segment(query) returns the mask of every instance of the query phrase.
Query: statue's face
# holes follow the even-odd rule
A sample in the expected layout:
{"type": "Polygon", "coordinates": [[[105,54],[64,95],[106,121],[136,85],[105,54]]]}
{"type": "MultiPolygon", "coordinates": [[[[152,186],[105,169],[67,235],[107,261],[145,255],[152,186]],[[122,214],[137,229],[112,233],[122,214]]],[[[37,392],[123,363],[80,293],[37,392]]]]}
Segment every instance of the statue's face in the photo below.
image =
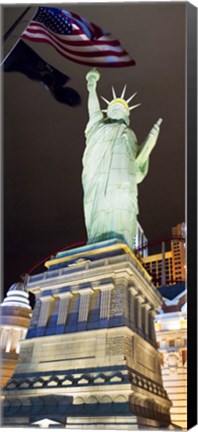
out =
{"type": "Polygon", "coordinates": [[[107,116],[112,119],[117,120],[118,120],[122,119],[126,121],[126,117],[128,120],[129,114],[127,110],[124,106],[123,104],[119,103],[115,103],[109,106],[108,107],[107,112],[107,116]]]}

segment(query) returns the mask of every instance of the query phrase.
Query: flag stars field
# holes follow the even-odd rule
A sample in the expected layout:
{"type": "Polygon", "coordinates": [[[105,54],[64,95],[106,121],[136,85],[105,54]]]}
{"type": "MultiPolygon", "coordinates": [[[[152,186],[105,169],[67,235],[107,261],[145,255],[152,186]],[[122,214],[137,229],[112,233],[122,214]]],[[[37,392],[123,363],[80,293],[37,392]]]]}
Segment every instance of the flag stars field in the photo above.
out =
{"type": "Polygon", "coordinates": [[[71,32],[72,25],[70,23],[65,17],[57,15],[62,11],[59,11],[55,14],[52,9],[50,10],[49,11],[46,7],[46,13],[44,8],[40,8],[35,19],[35,21],[42,23],[48,28],[56,33],[67,34],[71,32]]]}

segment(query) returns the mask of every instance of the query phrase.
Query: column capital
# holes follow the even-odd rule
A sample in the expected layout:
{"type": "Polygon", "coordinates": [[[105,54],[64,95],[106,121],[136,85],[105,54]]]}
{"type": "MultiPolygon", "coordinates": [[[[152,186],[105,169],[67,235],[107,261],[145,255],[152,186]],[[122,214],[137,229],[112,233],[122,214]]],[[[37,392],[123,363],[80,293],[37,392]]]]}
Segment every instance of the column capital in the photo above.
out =
{"type": "Polygon", "coordinates": [[[109,284],[100,285],[99,289],[101,290],[99,291],[109,291],[113,289],[114,289],[114,284],[113,283],[109,283],[109,284]]]}
{"type": "Polygon", "coordinates": [[[138,293],[139,295],[139,290],[134,286],[130,286],[129,289],[131,293],[134,297],[137,297],[138,293]]]}
{"type": "Polygon", "coordinates": [[[81,295],[79,296],[87,295],[91,294],[93,291],[93,289],[91,288],[84,288],[80,290],[79,290],[77,294],[81,295]]]}
{"type": "Polygon", "coordinates": [[[40,297],[40,301],[44,303],[45,302],[50,301],[48,300],[53,300],[54,298],[54,296],[50,295],[46,296],[42,296],[40,297]]]}
{"type": "Polygon", "coordinates": [[[148,302],[145,302],[145,305],[144,305],[147,311],[151,311],[153,309],[153,305],[152,307],[148,302]]]}
{"type": "Polygon", "coordinates": [[[57,293],[54,295],[54,298],[58,298],[62,299],[65,298],[69,298],[73,296],[72,292],[68,291],[67,292],[63,292],[57,293]]]}
{"type": "Polygon", "coordinates": [[[117,285],[121,284],[128,285],[128,284],[130,281],[130,277],[126,271],[124,270],[119,270],[115,269],[114,271],[113,278],[114,284],[117,285]]]}
{"type": "Polygon", "coordinates": [[[146,302],[146,301],[145,297],[140,294],[137,294],[136,298],[137,298],[141,306],[143,306],[146,302]]]}

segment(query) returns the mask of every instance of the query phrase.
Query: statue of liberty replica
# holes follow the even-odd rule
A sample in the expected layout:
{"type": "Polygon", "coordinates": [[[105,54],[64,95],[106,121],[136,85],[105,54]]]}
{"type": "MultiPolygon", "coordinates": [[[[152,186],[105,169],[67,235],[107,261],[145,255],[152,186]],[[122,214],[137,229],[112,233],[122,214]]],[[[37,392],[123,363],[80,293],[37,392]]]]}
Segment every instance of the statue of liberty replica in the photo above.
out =
{"type": "Polygon", "coordinates": [[[84,194],[84,205],[85,221],[88,237],[88,243],[93,243],[114,238],[123,240],[133,249],[136,231],[136,223],[138,212],[138,190],[137,185],[142,182],[148,171],[150,154],[156,143],[159,134],[161,119],[154,125],[144,142],[140,146],[134,133],[129,127],[129,121],[130,111],[141,104],[138,104],[130,107],[129,104],[136,94],[134,94],[127,100],[124,99],[126,89],[126,85],[120,97],[116,96],[114,88],[112,88],[113,98],[110,102],[103,98],[107,104],[107,110],[101,110],[96,91],[96,84],[100,76],[98,71],[94,69],[86,75],[87,83],[87,87],[89,92],[88,103],[89,120],[85,131],[86,141],[86,147],[83,158],[83,168],[82,179],[84,194]]]}

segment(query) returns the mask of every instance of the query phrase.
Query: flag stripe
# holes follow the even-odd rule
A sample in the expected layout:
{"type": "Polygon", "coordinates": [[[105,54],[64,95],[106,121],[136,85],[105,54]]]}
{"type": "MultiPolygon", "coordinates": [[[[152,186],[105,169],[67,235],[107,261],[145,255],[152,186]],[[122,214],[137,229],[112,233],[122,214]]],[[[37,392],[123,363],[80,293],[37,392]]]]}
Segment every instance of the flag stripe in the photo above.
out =
{"type": "Polygon", "coordinates": [[[86,65],[103,66],[111,67],[131,66],[135,64],[135,61],[131,59],[127,52],[123,49],[118,40],[113,39],[111,35],[86,19],[67,11],[63,11],[59,9],[40,7],[37,12],[34,18],[29,24],[21,36],[23,38],[32,41],[46,43],[53,46],[61,55],[75,62],[86,65]]]}
{"type": "Polygon", "coordinates": [[[62,35],[57,36],[57,34],[48,29],[43,25],[39,23],[33,23],[24,31],[23,35],[27,33],[26,32],[30,33],[31,32],[36,34],[42,33],[42,31],[44,31],[52,36],[54,36],[55,39],[68,45],[75,46],[99,46],[103,47],[107,45],[111,47],[117,47],[119,50],[124,52],[118,41],[114,40],[104,40],[104,37],[100,38],[100,40],[94,41],[88,39],[87,36],[82,33],[79,33],[75,30],[73,31],[73,35],[66,36],[66,35],[62,36],[62,35]],[[79,39],[79,34],[80,34],[80,38],[79,39]]]}
{"type": "MultiPolygon", "coordinates": [[[[87,58],[87,56],[79,56],[65,52],[61,48],[57,46],[53,43],[54,48],[61,54],[65,57],[70,59],[74,61],[75,62],[80,63],[86,65],[90,65],[94,64],[96,66],[110,66],[114,67],[114,64],[106,64],[106,58],[105,56],[101,57],[98,57],[95,61],[94,57],[91,57],[91,59],[87,58]]],[[[121,61],[117,61],[117,56],[113,55],[108,57],[112,63],[116,60],[116,64],[119,64],[119,66],[133,65],[134,63],[132,59],[130,64],[127,55],[124,59],[122,56],[121,61]]],[[[23,38],[29,40],[33,40],[36,42],[43,42],[52,45],[52,42],[44,36],[39,38],[33,39],[26,34],[26,35],[23,36],[23,38]]]]}
{"type": "MultiPolygon", "coordinates": [[[[63,53],[65,51],[69,53],[72,53],[84,56],[85,52],[87,57],[100,56],[104,56],[104,52],[105,50],[105,55],[114,55],[118,57],[124,56],[127,54],[123,51],[122,50],[121,52],[119,47],[109,47],[106,45],[105,47],[97,46],[81,46],[79,52],[79,47],[75,46],[71,49],[70,45],[68,49],[63,42],[58,41],[51,35],[49,35],[49,33],[42,29],[41,31],[40,29],[40,38],[47,39],[51,41],[53,45],[53,46],[57,46],[63,49],[63,53]]],[[[32,30],[30,32],[30,30],[25,32],[24,34],[35,39],[36,38],[37,39],[38,38],[38,34],[37,30],[30,29],[32,30]]]]}

